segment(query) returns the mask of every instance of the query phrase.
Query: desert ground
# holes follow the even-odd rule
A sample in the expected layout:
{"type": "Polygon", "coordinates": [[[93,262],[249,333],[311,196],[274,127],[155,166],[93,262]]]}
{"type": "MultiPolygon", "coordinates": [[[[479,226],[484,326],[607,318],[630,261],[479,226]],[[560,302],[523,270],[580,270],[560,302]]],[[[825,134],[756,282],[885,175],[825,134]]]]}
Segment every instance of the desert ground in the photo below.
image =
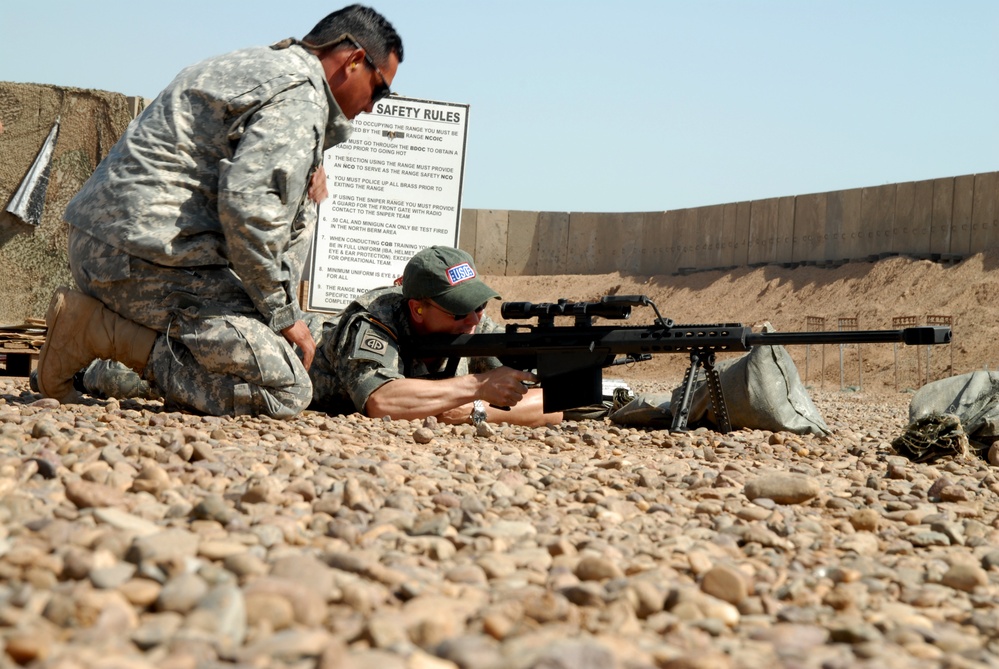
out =
{"type": "MultiPolygon", "coordinates": [[[[836,347],[809,353],[807,385],[832,434],[821,436],[739,429],[725,435],[702,428],[681,434],[583,421],[532,429],[493,423],[479,428],[306,412],[293,420],[204,417],[168,411],[159,402],[97,400],[66,407],[32,393],[24,379],[0,379],[0,666],[125,668],[278,667],[333,669],[795,669],[999,667],[999,477],[985,461],[973,458],[914,464],[895,454],[889,442],[905,428],[910,393],[925,379],[997,366],[998,255],[980,255],[951,266],[899,258],[831,267],[761,268],[680,276],[486,277],[507,300],[595,299],[606,294],[646,294],[677,323],[769,322],[779,330],[806,330],[806,317],[859,319],[861,329],[887,328],[900,316],[949,316],[955,324],[953,345],[928,352],[881,344],[846,350],[842,374],[836,347]]],[[[681,379],[686,359],[664,355],[610,372],[640,389],[668,389],[681,379]]],[[[792,351],[804,380],[806,351],[792,351]]],[[[631,325],[647,317],[636,309],[631,325]]]]}

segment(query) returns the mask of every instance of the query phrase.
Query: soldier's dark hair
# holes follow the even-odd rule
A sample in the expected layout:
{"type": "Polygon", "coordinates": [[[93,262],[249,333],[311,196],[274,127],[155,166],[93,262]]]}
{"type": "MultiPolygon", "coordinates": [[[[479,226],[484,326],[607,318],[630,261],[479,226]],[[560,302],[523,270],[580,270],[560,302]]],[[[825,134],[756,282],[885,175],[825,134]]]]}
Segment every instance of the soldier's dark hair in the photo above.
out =
{"type": "Polygon", "coordinates": [[[317,51],[322,51],[348,43],[343,41],[342,37],[345,32],[351,34],[377,64],[385,63],[391,53],[395,53],[400,63],[403,59],[403,48],[402,41],[390,22],[375,10],[359,4],[354,4],[333,12],[321,20],[301,41],[307,46],[317,51]]]}

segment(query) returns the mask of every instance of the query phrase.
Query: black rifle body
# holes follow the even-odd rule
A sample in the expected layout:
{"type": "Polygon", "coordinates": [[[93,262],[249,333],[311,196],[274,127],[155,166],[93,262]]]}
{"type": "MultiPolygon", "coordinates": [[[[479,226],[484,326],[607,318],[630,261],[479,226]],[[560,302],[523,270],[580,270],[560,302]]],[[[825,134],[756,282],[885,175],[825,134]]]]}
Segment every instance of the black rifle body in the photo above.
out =
{"type": "Polygon", "coordinates": [[[653,305],[645,296],[609,296],[598,302],[575,303],[563,301],[551,304],[503,303],[503,317],[538,318],[537,324],[509,323],[505,332],[452,335],[447,334],[413,337],[406,345],[407,354],[415,358],[448,358],[456,365],[458,359],[468,357],[496,357],[508,366],[536,372],[544,392],[544,411],[551,412],[598,403],[602,398],[602,370],[609,366],[648,359],[651,355],[685,353],[692,359],[687,377],[701,365],[712,372],[715,352],[746,352],[755,346],[821,344],[896,343],[910,345],[933,345],[950,343],[951,328],[938,326],[922,326],[893,330],[797,332],[755,332],[748,326],[739,323],[680,325],[658,315],[654,323],[642,326],[592,325],[592,317],[629,318],[631,305],[653,305]],[[575,316],[576,322],[570,325],[555,325],[554,316],[575,316]],[[561,313],[551,311],[555,305],[563,305],[561,313]],[[587,313],[585,307],[590,305],[600,307],[587,313]],[[616,305],[616,309],[607,310],[602,305],[616,305]]]}

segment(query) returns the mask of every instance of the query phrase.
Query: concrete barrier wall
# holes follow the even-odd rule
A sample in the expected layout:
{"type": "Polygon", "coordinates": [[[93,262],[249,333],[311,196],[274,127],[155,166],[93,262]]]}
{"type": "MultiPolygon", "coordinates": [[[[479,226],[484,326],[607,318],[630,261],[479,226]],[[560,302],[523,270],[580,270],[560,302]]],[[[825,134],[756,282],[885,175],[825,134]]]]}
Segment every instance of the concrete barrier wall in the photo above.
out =
{"type": "Polygon", "coordinates": [[[625,273],[665,274],[760,265],[830,264],[898,255],[949,261],[999,246],[999,172],[977,174],[660,212],[615,213],[541,212],[466,209],[462,211],[460,246],[474,254],[483,273],[510,275],[597,274],[618,271],[625,273]]]}

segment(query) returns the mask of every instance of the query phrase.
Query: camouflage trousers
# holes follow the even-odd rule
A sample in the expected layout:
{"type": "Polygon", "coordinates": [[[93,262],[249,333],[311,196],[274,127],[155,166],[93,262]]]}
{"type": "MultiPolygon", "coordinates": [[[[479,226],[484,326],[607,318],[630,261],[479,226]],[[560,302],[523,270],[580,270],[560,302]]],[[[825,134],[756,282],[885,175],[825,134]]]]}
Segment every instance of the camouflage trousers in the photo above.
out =
{"type": "Polygon", "coordinates": [[[81,291],[95,298],[117,314],[159,332],[144,373],[164,400],[183,408],[214,415],[265,415],[277,418],[292,417],[307,407],[312,399],[312,385],[305,367],[285,337],[268,328],[238,279],[228,268],[219,266],[187,268],[161,266],[141,260],[71,227],[69,239],[70,269],[81,291]]]}

